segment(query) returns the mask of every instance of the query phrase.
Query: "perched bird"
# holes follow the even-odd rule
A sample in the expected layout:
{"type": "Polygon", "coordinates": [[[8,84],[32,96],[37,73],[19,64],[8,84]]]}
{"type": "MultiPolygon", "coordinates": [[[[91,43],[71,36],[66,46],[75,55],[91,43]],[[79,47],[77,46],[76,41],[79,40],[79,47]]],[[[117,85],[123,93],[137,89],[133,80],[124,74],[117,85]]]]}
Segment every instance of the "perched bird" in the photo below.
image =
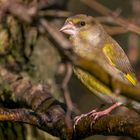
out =
{"type": "MultiPolygon", "coordinates": [[[[122,81],[135,86],[137,83],[134,73],[128,58],[123,50],[117,42],[106,32],[101,24],[94,18],[83,14],[79,14],[68,18],[63,26],[60,30],[66,34],[70,35],[70,39],[73,45],[73,48],[74,52],[82,57],[90,60],[94,60],[98,63],[107,71],[114,77],[122,81]]],[[[113,91],[104,85],[97,79],[88,73],[83,70],[79,68],[75,67],[74,72],[81,81],[87,87],[94,93],[99,96],[100,95],[105,94],[103,95],[108,95],[113,93],[113,91]]],[[[95,117],[95,119],[110,112],[115,108],[120,105],[120,103],[116,103],[104,111],[90,113],[95,117]]]]}

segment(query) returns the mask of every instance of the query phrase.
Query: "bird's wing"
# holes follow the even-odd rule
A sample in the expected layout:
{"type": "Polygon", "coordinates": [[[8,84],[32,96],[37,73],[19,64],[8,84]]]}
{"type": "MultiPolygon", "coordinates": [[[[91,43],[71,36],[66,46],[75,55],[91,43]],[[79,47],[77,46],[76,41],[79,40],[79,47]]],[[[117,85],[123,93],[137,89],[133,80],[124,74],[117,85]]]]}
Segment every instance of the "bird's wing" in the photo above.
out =
{"type": "Polygon", "coordinates": [[[123,50],[119,45],[117,42],[112,39],[112,41],[111,41],[112,43],[106,43],[103,47],[103,52],[104,54],[107,58],[110,64],[118,69],[124,73],[125,79],[126,77],[128,81],[134,85],[136,85],[136,80],[135,75],[133,71],[133,69],[130,63],[128,58],[123,50]]]}

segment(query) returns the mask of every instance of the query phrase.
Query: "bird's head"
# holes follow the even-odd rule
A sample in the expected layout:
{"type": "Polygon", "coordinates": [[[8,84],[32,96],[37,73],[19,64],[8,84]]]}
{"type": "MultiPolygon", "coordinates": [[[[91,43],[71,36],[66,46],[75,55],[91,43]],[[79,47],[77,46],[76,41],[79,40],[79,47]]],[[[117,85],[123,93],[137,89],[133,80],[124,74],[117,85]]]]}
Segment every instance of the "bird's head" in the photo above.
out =
{"type": "Polygon", "coordinates": [[[67,34],[72,35],[76,35],[79,31],[88,29],[89,28],[95,25],[96,25],[96,21],[93,17],[82,14],[78,14],[80,15],[76,15],[68,18],[67,19],[64,24],[60,30],[61,31],[67,34]]]}

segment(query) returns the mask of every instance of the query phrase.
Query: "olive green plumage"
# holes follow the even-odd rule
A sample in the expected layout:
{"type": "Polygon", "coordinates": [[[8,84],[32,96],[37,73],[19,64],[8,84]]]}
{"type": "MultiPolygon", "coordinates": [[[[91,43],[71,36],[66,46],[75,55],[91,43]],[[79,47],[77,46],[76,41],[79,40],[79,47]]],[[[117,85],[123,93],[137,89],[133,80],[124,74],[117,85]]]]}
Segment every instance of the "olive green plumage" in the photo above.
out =
{"type": "MultiPolygon", "coordinates": [[[[64,25],[61,29],[61,31],[65,33],[70,35],[70,39],[73,45],[73,49],[75,53],[87,59],[94,60],[100,65],[114,77],[122,81],[135,86],[137,83],[136,78],[128,58],[123,50],[117,42],[109,35],[107,33],[103,28],[93,17],[84,15],[80,15],[72,16],[67,19],[64,25]]],[[[74,72],[77,76],[82,82],[87,87],[93,92],[96,94],[101,93],[107,94],[108,95],[112,93],[112,92],[109,88],[104,85],[97,79],[88,73],[78,68],[74,68],[74,72]]]]}

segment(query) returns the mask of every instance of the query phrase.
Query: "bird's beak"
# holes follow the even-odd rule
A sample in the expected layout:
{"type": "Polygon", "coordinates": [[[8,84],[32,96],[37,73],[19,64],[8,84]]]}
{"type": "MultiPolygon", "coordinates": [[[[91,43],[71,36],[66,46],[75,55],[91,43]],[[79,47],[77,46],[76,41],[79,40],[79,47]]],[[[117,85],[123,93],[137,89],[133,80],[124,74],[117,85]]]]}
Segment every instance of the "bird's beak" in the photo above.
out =
{"type": "Polygon", "coordinates": [[[70,22],[66,22],[68,23],[65,23],[59,31],[63,32],[63,33],[71,35],[75,34],[75,29],[74,25],[70,22]]]}

